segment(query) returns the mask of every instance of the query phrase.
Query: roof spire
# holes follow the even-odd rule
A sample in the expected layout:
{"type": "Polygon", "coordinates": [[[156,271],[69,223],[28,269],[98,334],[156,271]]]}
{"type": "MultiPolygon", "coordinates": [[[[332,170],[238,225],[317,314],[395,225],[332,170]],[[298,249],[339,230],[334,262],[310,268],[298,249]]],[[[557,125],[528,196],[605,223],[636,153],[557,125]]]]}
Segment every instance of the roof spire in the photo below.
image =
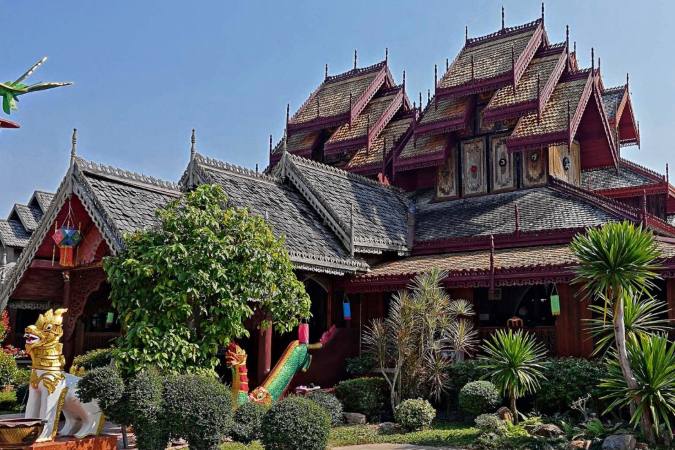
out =
{"type": "Polygon", "coordinates": [[[270,155],[272,154],[273,146],[273,138],[271,133],[269,136],[269,151],[270,155]]]}
{"type": "Polygon", "coordinates": [[[465,25],[465,44],[468,43],[468,25],[465,25]]]}
{"type": "Polygon", "coordinates": [[[598,73],[602,72],[601,71],[601,59],[602,58],[598,57],[598,73]]]}
{"type": "Polygon", "coordinates": [[[324,79],[327,79],[328,77],[328,65],[326,62],[325,66],[325,70],[324,79]]]}
{"type": "Polygon", "coordinates": [[[77,155],[77,130],[78,129],[74,128],[72,133],[71,144],[71,153],[70,151],[71,162],[73,162],[77,155]]]}
{"type": "Polygon", "coordinates": [[[542,23],[544,23],[545,11],[545,5],[543,1],[542,0],[541,7],[541,19],[542,23]]]}
{"type": "Polygon", "coordinates": [[[434,64],[434,83],[435,89],[436,89],[438,82],[437,77],[438,79],[438,73],[437,64],[434,64]]]}
{"type": "Polygon", "coordinates": [[[446,73],[449,69],[449,58],[446,57],[445,62],[446,73]]]}
{"type": "Polygon", "coordinates": [[[501,11],[501,30],[503,31],[505,28],[505,9],[503,5],[502,4],[501,11]]]}
{"type": "Polygon", "coordinates": [[[665,172],[665,180],[668,185],[669,183],[669,167],[668,163],[666,163],[665,172]]]}
{"type": "Polygon", "coordinates": [[[591,50],[591,63],[592,73],[596,72],[595,71],[595,64],[594,51],[594,47],[592,47],[591,50]]]}
{"type": "Polygon", "coordinates": [[[353,69],[356,69],[357,67],[358,56],[357,49],[355,49],[354,52],[354,60],[353,69]]]}
{"type": "Polygon", "coordinates": [[[290,118],[290,103],[287,103],[286,114],[286,127],[284,128],[283,143],[283,153],[285,154],[287,151],[288,128],[288,126],[290,118]]]}
{"type": "Polygon", "coordinates": [[[569,61],[570,52],[569,45],[569,25],[566,25],[566,52],[567,56],[566,61],[566,68],[569,73],[570,64],[569,61]]]}
{"type": "Polygon", "coordinates": [[[573,51],[575,55],[576,58],[577,47],[577,45],[576,41],[574,41],[573,46],[573,51]]]}
{"type": "Polygon", "coordinates": [[[422,109],[422,104],[423,106],[422,97],[422,93],[420,90],[419,95],[419,102],[420,112],[422,109]]]}
{"type": "Polygon", "coordinates": [[[191,159],[193,159],[196,153],[196,133],[194,128],[193,127],[191,134],[191,145],[190,149],[191,159]]]}
{"type": "Polygon", "coordinates": [[[431,97],[430,93],[430,89],[428,89],[427,96],[427,106],[430,102],[431,97]]]}
{"type": "Polygon", "coordinates": [[[286,127],[289,123],[290,119],[290,103],[287,103],[286,114],[286,127]]]}
{"type": "Polygon", "coordinates": [[[642,214],[642,221],[644,226],[646,227],[647,223],[647,217],[648,213],[647,206],[647,198],[646,189],[643,189],[641,202],[642,214]]]}
{"type": "Polygon", "coordinates": [[[388,47],[385,47],[385,63],[388,63],[388,47]]]}
{"type": "Polygon", "coordinates": [[[255,171],[257,175],[259,172],[259,166],[257,162],[255,165],[255,171]]]}
{"type": "Polygon", "coordinates": [[[406,72],[407,71],[403,70],[402,81],[402,86],[404,91],[405,91],[406,81],[406,72]]]}
{"type": "Polygon", "coordinates": [[[628,91],[629,85],[629,74],[627,71],[626,76],[626,88],[628,91]]]}

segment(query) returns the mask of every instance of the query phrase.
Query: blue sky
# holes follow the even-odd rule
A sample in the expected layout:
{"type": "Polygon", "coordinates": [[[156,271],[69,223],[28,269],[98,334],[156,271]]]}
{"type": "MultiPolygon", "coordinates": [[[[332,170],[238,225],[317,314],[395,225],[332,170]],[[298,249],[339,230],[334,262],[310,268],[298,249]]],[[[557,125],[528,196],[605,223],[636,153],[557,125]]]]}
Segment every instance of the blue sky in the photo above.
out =
{"type": "MultiPolygon", "coordinates": [[[[358,49],[360,66],[380,61],[387,46],[391,68],[398,82],[405,68],[410,97],[433,87],[433,64],[444,67],[446,56],[452,60],[462,45],[465,24],[472,36],[494,32],[500,27],[500,6],[505,5],[507,25],[516,25],[539,17],[540,1],[355,1],[321,2],[315,1],[275,2],[204,0],[192,2],[119,0],[112,2],[83,0],[35,1],[0,0],[3,33],[0,79],[14,79],[42,55],[50,58],[32,81],[73,81],[75,86],[24,96],[10,118],[21,123],[22,129],[0,132],[0,216],[4,216],[15,202],[25,203],[34,189],[54,191],[67,168],[71,129],[79,129],[79,154],[85,158],[176,181],[188,161],[190,128],[197,128],[199,152],[249,167],[266,165],[270,132],[276,141],[282,133],[287,101],[294,111],[322,79],[326,62],[332,74],[350,69],[354,48],[358,49]]],[[[583,64],[589,66],[591,46],[601,58],[605,86],[621,85],[629,71],[634,105],[641,128],[642,148],[625,148],[622,155],[663,173],[666,162],[675,168],[672,144],[675,140],[675,81],[672,54],[672,20],[675,15],[675,2],[648,2],[568,0],[546,2],[546,24],[551,41],[563,41],[565,25],[569,24],[583,64]]]]}

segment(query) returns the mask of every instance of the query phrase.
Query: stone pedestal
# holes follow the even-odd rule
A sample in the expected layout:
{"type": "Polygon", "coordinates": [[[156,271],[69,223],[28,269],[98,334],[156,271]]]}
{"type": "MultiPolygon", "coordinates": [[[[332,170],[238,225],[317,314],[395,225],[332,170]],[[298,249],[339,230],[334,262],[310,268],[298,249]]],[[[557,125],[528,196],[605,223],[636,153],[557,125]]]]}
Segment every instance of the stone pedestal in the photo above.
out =
{"type": "Polygon", "coordinates": [[[57,439],[53,441],[36,443],[29,446],[20,447],[21,450],[117,450],[117,440],[116,436],[104,435],[99,436],[94,436],[81,439],[77,439],[70,437],[57,438],[57,439]]]}

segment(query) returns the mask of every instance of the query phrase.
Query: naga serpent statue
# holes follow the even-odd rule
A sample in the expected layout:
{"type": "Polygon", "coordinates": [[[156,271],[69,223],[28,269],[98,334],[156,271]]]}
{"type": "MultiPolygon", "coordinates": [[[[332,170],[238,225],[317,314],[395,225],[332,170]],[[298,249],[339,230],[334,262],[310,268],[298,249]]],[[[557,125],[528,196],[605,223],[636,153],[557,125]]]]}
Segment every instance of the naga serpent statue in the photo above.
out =
{"type": "Polygon", "coordinates": [[[100,434],[105,421],[104,416],[96,401],[82,403],[77,396],[77,387],[80,378],[64,372],[65,361],[60,340],[63,334],[63,316],[67,309],[51,309],[40,315],[36,323],[27,327],[24,335],[26,342],[25,349],[31,358],[32,366],[28,400],[24,418],[41,419],[47,421],[38,441],[50,441],[56,436],[60,415],[63,411],[66,423],[59,434],[63,436],[72,435],[77,438],[100,434]]]}
{"type": "Polygon", "coordinates": [[[265,379],[262,384],[249,393],[247,364],[247,353],[233,341],[229,344],[225,358],[227,366],[232,369],[232,400],[234,409],[248,401],[268,405],[282,397],[295,375],[299,371],[305,371],[309,368],[311,361],[309,350],[319,349],[332,338],[335,331],[334,326],[322,335],[319,343],[308,345],[306,337],[291,342],[286,349],[277,363],[265,379]]]}
{"type": "Polygon", "coordinates": [[[43,82],[30,85],[23,84],[23,81],[34,73],[47,59],[47,57],[43,57],[15,81],[8,81],[4,83],[0,82],[0,95],[3,99],[2,104],[3,111],[8,115],[13,110],[17,109],[16,104],[18,100],[18,96],[32,92],[70,85],[73,83],[69,82],[43,82]]]}

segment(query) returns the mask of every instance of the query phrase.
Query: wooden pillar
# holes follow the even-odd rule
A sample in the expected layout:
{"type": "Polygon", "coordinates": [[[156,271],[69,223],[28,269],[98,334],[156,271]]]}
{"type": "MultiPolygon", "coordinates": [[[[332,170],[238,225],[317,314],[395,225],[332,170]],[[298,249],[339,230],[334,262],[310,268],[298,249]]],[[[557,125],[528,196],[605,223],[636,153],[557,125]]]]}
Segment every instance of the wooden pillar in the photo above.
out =
{"type": "MultiPolygon", "coordinates": [[[[63,284],[63,294],[62,303],[64,307],[69,308],[71,301],[71,275],[70,271],[66,270],[62,272],[63,284]]],[[[63,351],[65,358],[69,365],[71,360],[74,356],[74,347],[73,343],[72,336],[68,336],[64,334],[64,344],[63,351]]],[[[66,315],[74,313],[71,311],[67,311],[66,315]]],[[[68,327],[64,327],[64,331],[65,329],[68,327]]]]}
{"type": "Polygon", "coordinates": [[[669,336],[671,339],[675,339],[675,279],[671,278],[666,279],[666,296],[667,306],[669,309],[668,314],[668,318],[671,324],[670,329],[669,336]]]}
{"type": "Polygon", "coordinates": [[[271,370],[272,350],[272,337],[273,331],[271,323],[266,327],[260,326],[257,331],[258,339],[258,357],[256,370],[256,374],[259,385],[271,370]]]}

